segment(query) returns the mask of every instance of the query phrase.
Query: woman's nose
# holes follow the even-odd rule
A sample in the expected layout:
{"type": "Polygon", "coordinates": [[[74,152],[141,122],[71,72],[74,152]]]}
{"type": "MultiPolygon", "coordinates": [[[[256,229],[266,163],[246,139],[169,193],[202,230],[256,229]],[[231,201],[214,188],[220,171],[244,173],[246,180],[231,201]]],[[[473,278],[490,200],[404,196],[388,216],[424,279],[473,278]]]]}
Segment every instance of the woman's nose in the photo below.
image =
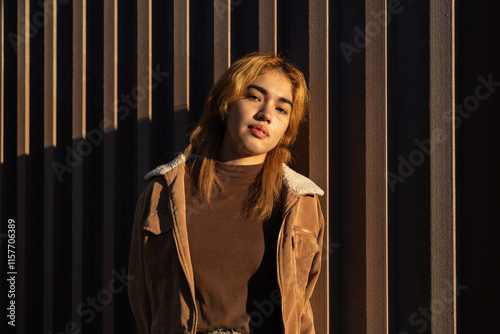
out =
{"type": "Polygon", "coordinates": [[[272,106],[269,104],[271,103],[264,103],[261,108],[257,114],[257,118],[260,120],[266,121],[270,121],[272,117],[272,106]]]}

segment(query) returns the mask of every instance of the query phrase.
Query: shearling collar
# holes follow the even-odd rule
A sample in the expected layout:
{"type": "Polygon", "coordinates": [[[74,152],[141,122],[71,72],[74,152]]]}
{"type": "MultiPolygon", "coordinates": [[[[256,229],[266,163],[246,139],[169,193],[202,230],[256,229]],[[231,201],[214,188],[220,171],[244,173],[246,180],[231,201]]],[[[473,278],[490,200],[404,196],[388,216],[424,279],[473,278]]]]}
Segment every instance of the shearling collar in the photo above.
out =
{"type": "MultiPolygon", "coordinates": [[[[284,179],[283,181],[284,185],[299,195],[308,194],[316,194],[322,196],[325,192],[319,187],[310,179],[296,172],[289,167],[285,164],[283,164],[283,175],[284,179]]],[[[152,170],[146,174],[144,178],[148,180],[156,176],[160,176],[165,174],[179,165],[186,161],[186,157],[181,154],[169,163],[161,165],[152,170]]]]}
{"type": "Polygon", "coordinates": [[[144,177],[145,180],[148,180],[156,176],[164,175],[165,174],[179,165],[185,162],[186,161],[186,157],[184,155],[180,154],[174,159],[168,163],[159,166],[147,173],[144,177]]]}

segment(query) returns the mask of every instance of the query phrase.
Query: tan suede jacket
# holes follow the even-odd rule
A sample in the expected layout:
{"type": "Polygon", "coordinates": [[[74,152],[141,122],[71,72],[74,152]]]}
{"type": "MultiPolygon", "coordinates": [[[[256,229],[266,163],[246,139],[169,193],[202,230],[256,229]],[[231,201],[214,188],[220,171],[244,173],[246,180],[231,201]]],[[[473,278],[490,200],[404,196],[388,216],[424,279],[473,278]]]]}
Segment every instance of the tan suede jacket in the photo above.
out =
{"type": "MultiPolygon", "coordinates": [[[[185,158],[181,155],[170,163],[158,167],[145,176],[149,181],[138,201],[132,236],[129,266],[129,275],[133,276],[128,284],[129,300],[141,334],[196,333],[198,313],[195,301],[195,288],[187,235],[184,182],[185,158]]],[[[281,298],[276,307],[281,307],[285,334],[315,333],[312,310],[309,301],[320,272],[324,221],[318,198],[324,192],[310,180],[284,165],[284,202],[283,221],[277,243],[277,272],[281,298]]],[[[270,295],[270,300],[276,301],[274,297],[270,295]]]]}

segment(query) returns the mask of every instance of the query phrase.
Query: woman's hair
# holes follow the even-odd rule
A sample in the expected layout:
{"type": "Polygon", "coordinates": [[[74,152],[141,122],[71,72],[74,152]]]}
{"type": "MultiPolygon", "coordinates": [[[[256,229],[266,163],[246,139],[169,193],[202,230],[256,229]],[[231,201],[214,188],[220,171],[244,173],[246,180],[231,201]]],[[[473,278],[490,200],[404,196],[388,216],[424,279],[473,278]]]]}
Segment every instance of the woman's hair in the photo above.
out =
{"type": "Polygon", "coordinates": [[[278,71],[288,77],[292,84],[293,106],[290,114],[288,127],[283,138],[277,146],[267,153],[263,168],[256,180],[251,186],[250,191],[245,203],[245,208],[250,216],[260,219],[268,219],[271,215],[275,204],[279,201],[283,182],[282,164],[290,161],[291,155],[288,147],[295,141],[299,126],[309,109],[309,94],[303,74],[286,60],[280,56],[272,54],[253,53],[237,61],[228,69],[211,89],[198,124],[190,136],[189,144],[184,152],[185,156],[196,155],[197,159],[188,159],[187,166],[196,188],[203,198],[209,203],[214,191],[221,190],[221,185],[216,176],[215,167],[219,157],[231,103],[235,102],[245,94],[250,84],[261,74],[271,71],[278,71]]]}

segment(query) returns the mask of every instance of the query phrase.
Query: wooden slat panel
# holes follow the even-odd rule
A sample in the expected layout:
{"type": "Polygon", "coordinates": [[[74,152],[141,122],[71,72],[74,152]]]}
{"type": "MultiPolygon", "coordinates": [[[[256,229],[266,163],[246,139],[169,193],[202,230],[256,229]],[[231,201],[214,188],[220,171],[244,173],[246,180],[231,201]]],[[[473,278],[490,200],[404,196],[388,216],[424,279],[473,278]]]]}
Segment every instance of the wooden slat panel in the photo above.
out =
{"type": "MultiPolygon", "coordinates": [[[[115,249],[115,166],[115,133],[117,129],[118,119],[117,111],[118,77],[117,73],[118,53],[118,13],[117,0],[106,0],[104,3],[104,79],[104,103],[103,116],[104,120],[103,163],[103,241],[102,249],[103,267],[103,289],[106,289],[107,283],[111,281],[112,277],[111,271],[114,267],[115,249]]],[[[103,333],[113,333],[114,329],[114,299],[103,309],[103,333]]]]}
{"type": "Polygon", "coordinates": [[[53,331],[53,310],[54,302],[53,297],[54,293],[53,276],[56,269],[53,262],[54,246],[54,185],[55,181],[54,177],[54,173],[51,165],[54,160],[54,152],[57,144],[56,141],[57,129],[56,124],[57,116],[57,0],[45,0],[44,4],[47,15],[45,16],[44,41],[44,149],[44,182],[43,186],[44,192],[44,249],[43,254],[44,258],[43,265],[43,303],[44,307],[43,312],[43,329],[45,333],[53,331]]]}
{"type": "Polygon", "coordinates": [[[329,291],[329,214],[329,165],[325,156],[329,150],[329,73],[329,45],[328,20],[329,0],[318,2],[312,0],[309,4],[309,85],[311,97],[309,120],[309,177],[325,190],[325,194],[321,199],[321,203],[324,214],[325,222],[324,242],[322,264],[322,273],[318,281],[311,301],[314,310],[316,333],[329,333],[329,305],[328,301],[329,291]]]}
{"type": "Polygon", "coordinates": [[[186,144],[187,126],[187,113],[189,110],[189,12],[190,0],[174,0],[174,55],[173,59],[174,69],[174,95],[173,99],[175,131],[174,147],[175,151],[182,151],[186,144]]]}
{"type": "Polygon", "coordinates": [[[259,3],[259,52],[267,52],[276,53],[277,49],[277,0],[266,0],[264,1],[260,0],[259,3]]]}
{"type": "Polygon", "coordinates": [[[18,1],[18,18],[17,33],[19,37],[17,44],[18,80],[17,113],[17,155],[18,159],[17,168],[17,209],[16,232],[17,265],[16,294],[16,328],[19,333],[24,333],[25,329],[26,309],[26,268],[27,264],[26,251],[26,240],[27,196],[28,187],[27,180],[27,161],[29,154],[29,136],[30,122],[29,113],[30,105],[29,101],[30,91],[30,43],[29,34],[30,28],[29,24],[30,20],[30,5],[28,0],[23,1],[18,1]]]}
{"type": "Polygon", "coordinates": [[[456,206],[455,167],[455,39],[455,11],[454,0],[431,0],[430,5],[430,142],[432,155],[430,159],[431,205],[431,304],[432,320],[431,325],[432,333],[447,334],[456,333],[456,293],[450,294],[449,285],[453,286],[453,291],[456,291],[456,206]]]}
{"type": "MultiPolygon", "coordinates": [[[[366,120],[365,124],[366,132],[366,230],[366,303],[367,333],[388,333],[388,215],[387,170],[387,40],[386,24],[376,23],[380,33],[371,36],[372,40],[366,47],[366,120]]],[[[372,29],[369,25],[374,23],[371,18],[372,13],[386,13],[386,0],[367,0],[365,9],[366,21],[365,30],[372,29]]],[[[384,22],[388,17],[384,15],[384,22]]]]}
{"type": "MultiPolygon", "coordinates": [[[[72,128],[73,150],[77,153],[82,150],[81,146],[82,140],[85,136],[86,90],[86,0],[82,0],[73,2],[73,93],[72,128]]],[[[82,240],[83,232],[83,161],[73,168],[72,175],[72,287],[72,319],[80,328],[82,324],[82,317],[76,313],[77,307],[82,301],[83,295],[82,288],[83,268],[82,270],[83,260],[82,240]]]]}
{"type": "Polygon", "coordinates": [[[145,183],[144,176],[149,169],[150,143],[149,134],[151,129],[150,124],[152,117],[152,23],[152,0],[138,1],[137,5],[138,21],[138,59],[137,74],[138,84],[147,90],[146,98],[137,100],[137,187],[138,195],[142,192],[145,183]]]}
{"type": "Polygon", "coordinates": [[[231,0],[224,0],[220,1],[214,1],[214,75],[214,83],[218,80],[225,70],[227,70],[230,65],[231,39],[231,0]]]}

